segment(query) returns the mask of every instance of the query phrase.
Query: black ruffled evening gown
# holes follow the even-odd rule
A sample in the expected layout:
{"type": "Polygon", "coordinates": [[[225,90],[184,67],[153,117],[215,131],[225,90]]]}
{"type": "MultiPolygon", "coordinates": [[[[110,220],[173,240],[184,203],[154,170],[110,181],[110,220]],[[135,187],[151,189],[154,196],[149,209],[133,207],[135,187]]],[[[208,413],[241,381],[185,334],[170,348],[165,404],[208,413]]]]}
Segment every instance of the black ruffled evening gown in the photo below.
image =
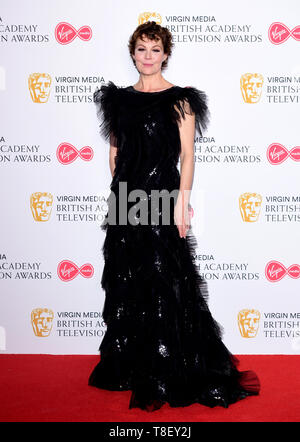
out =
{"type": "MultiPolygon", "coordinates": [[[[193,403],[200,403],[210,407],[218,405],[225,407],[247,396],[259,394],[260,384],[257,375],[252,371],[242,371],[237,370],[238,359],[230,353],[222,341],[222,329],[209,312],[207,283],[199,274],[194,261],[196,240],[190,230],[185,239],[181,238],[172,215],[174,208],[171,203],[171,217],[169,225],[150,224],[122,225],[117,217],[117,224],[107,222],[109,213],[113,206],[109,197],[107,215],[101,227],[107,234],[102,249],[105,263],[101,283],[106,295],[102,314],[107,329],[100,346],[100,362],[96,365],[89,378],[89,385],[108,390],[132,390],[129,406],[154,411],[167,402],[173,407],[187,406],[193,403]]],[[[131,86],[118,87],[111,81],[95,91],[94,96],[98,115],[101,119],[100,132],[107,141],[111,136],[117,149],[115,173],[109,188],[119,201],[119,183],[127,182],[127,193],[134,189],[144,189],[150,202],[151,189],[179,190],[180,174],[177,167],[180,151],[179,118],[191,110],[195,113],[197,131],[201,136],[209,121],[209,113],[206,94],[194,87],[184,87],[174,86],[162,91],[149,93],[138,91],[131,86]]]]}

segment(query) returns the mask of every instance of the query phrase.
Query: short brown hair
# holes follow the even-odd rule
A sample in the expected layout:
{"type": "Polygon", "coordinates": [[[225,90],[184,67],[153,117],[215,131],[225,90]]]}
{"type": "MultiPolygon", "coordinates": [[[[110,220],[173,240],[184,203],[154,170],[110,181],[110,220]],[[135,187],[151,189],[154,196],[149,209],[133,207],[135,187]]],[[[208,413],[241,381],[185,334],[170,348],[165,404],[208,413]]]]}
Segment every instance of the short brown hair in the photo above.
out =
{"type": "Polygon", "coordinates": [[[130,37],[128,46],[130,54],[135,66],[135,61],[132,56],[134,54],[137,38],[143,39],[144,34],[148,39],[157,41],[161,39],[163,47],[164,53],[168,55],[165,61],[163,61],[161,69],[162,70],[166,68],[168,64],[168,60],[172,53],[172,49],[174,45],[172,41],[172,35],[170,31],[166,27],[162,27],[154,21],[148,21],[138,26],[130,37]]]}

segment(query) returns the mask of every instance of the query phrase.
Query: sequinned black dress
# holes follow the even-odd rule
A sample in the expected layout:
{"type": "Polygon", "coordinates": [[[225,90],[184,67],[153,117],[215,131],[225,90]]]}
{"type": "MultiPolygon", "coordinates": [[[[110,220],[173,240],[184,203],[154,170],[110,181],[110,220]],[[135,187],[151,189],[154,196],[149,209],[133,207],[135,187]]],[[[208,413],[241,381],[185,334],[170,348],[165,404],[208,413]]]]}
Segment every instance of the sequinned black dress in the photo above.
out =
{"type": "MultiPolygon", "coordinates": [[[[129,406],[154,411],[167,402],[173,407],[187,406],[193,403],[200,403],[210,407],[218,405],[225,407],[238,400],[259,393],[260,385],[257,375],[251,370],[241,372],[237,369],[238,359],[230,353],[222,341],[222,329],[209,312],[207,282],[199,275],[194,259],[197,242],[191,230],[185,238],[181,238],[172,215],[169,225],[149,224],[122,224],[117,216],[117,224],[107,222],[108,213],[101,227],[107,233],[102,249],[105,263],[101,281],[105,294],[105,301],[102,314],[107,329],[100,346],[100,362],[96,365],[89,378],[89,385],[108,390],[132,390],[129,406]]],[[[119,183],[126,182],[128,195],[132,189],[144,189],[150,201],[151,189],[179,189],[180,173],[177,167],[180,151],[179,118],[192,110],[195,114],[196,130],[201,136],[209,121],[209,113],[206,94],[194,87],[184,87],[174,86],[162,91],[149,93],[138,91],[131,86],[119,88],[111,81],[94,92],[94,99],[101,122],[99,131],[107,141],[112,136],[117,150],[115,173],[110,186],[111,192],[119,198],[119,183]]],[[[109,204],[108,214],[113,206],[109,204]]]]}

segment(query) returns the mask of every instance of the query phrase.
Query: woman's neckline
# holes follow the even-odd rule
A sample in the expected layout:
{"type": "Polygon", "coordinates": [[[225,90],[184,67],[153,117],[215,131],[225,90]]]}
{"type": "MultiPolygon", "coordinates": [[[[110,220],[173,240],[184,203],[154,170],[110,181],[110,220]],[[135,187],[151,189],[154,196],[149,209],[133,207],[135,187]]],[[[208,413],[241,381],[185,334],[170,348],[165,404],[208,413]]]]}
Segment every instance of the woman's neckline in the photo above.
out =
{"type": "Polygon", "coordinates": [[[162,93],[175,88],[177,86],[175,85],[174,85],[170,87],[162,90],[160,91],[156,91],[150,92],[140,91],[136,89],[132,86],[129,86],[130,89],[137,93],[146,94],[157,94],[162,93]]]}

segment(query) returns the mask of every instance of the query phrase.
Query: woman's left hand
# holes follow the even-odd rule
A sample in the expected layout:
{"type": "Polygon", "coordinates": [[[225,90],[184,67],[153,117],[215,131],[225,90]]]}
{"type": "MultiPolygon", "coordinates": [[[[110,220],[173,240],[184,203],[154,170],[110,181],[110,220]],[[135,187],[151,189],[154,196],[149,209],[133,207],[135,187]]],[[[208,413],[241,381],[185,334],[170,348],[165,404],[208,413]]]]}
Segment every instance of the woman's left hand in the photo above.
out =
{"type": "Polygon", "coordinates": [[[188,202],[184,202],[182,198],[178,198],[174,209],[174,219],[178,229],[180,237],[184,237],[185,239],[188,230],[190,229],[191,225],[190,226],[191,221],[190,206],[188,202]]]}

